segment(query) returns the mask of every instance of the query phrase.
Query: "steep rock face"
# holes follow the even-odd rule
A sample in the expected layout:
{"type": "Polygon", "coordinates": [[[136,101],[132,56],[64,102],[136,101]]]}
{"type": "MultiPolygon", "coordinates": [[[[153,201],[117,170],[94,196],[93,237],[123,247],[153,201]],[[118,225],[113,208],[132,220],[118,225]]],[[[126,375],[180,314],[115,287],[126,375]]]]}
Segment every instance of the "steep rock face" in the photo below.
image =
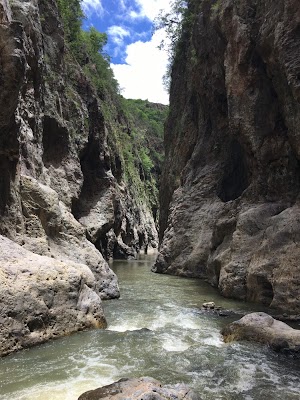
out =
{"type": "MultiPolygon", "coordinates": [[[[108,145],[112,140],[114,127],[104,118],[101,103],[81,69],[65,46],[62,26],[60,22],[55,1],[16,1],[11,2],[13,22],[9,23],[10,17],[2,18],[1,79],[0,149],[1,153],[1,233],[34,251],[44,255],[56,255],[58,246],[66,248],[73,233],[62,227],[58,216],[49,215],[45,217],[45,208],[51,207],[38,191],[51,189],[57,193],[57,200],[65,205],[65,213],[71,213],[86,227],[87,238],[97,245],[97,241],[105,242],[107,232],[116,239],[109,245],[117,249],[118,243],[134,255],[142,247],[157,240],[154,222],[146,210],[138,211],[137,204],[122,181],[122,167],[117,153],[108,145]],[[131,235],[133,230],[140,231],[143,239],[139,240],[138,234],[131,235]],[[95,220],[95,213],[99,214],[95,220]]],[[[77,261],[86,262],[81,250],[74,247],[67,252],[77,261]]],[[[84,236],[86,230],[82,229],[80,240],[85,248],[88,244],[84,236]]],[[[2,0],[3,10],[7,9],[8,3],[2,0]]],[[[99,260],[106,265],[100,253],[99,260]]],[[[98,247],[101,251],[106,243],[98,247]]]]}
{"type": "MultiPolygon", "coordinates": [[[[11,2],[13,22],[0,25],[4,33],[1,51],[2,68],[1,73],[1,109],[0,123],[1,181],[1,220],[0,229],[1,233],[32,251],[41,255],[69,259],[89,265],[97,275],[101,297],[106,298],[119,296],[116,278],[99,252],[86,240],[84,228],[77,223],[71,213],[72,200],[79,196],[84,180],[80,162],[80,154],[89,146],[89,138],[92,134],[101,136],[105,129],[100,107],[96,116],[97,130],[90,132],[93,127],[83,126],[89,115],[90,102],[97,108],[97,101],[82,73],[78,71],[78,88],[74,88],[67,80],[67,67],[62,28],[59,21],[55,2],[32,1],[18,2],[11,2]],[[87,105],[75,90],[82,92],[82,97],[86,96],[87,105]]],[[[105,140],[99,140],[99,156],[106,151],[100,145],[105,146],[105,140]]]]}
{"type": "MultiPolygon", "coordinates": [[[[96,325],[91,321],[92,314],[81,318],[78,298],[83,296],[87,309],[95,302],[99,314],[104,322],[100,299],[118,298],[119,290],[116,276],[109,267],[103,256],[135,256],[140,249],[151,244],[156,245],[157,235],[155,224],[147,208],[138,210],[137,203],[122,180],[123,168],[113,142],[113,130],[122,128],[122,117],[114,125],[103,117],[102,103],[91,84],[65,45],[63,29],[55,0],[0,0],[0,234],[12,240],[27,250],[26,257],[35,259],[32,274],[34,280],[42,264],[46,266],[50,274],[60,274],[62,268],[65,283],[58,297],[67,296],[67,292],[73,292],[73,300],[68,303],[59,323],[53,329],[51,319],[41,316],[43,323],[38,326],[38,335],[31,334],[26,327],[26,318],[35,318],[33,306],[27,307],[25,302],[18,324],[25,325],[18,330],[14,330],[14,323],[7,325],[7,332],[2,329],[0,333],[1,342],[8,340],[6,348],[2,347],[1,354],[26,346],[28,334],[39,342],[53,336],[96,325]],[[94,281],[90,280],[85,289],[78,283],[83,266],[91,271],[94,281]],[[76,284],[71,282],[76,274],[76,284]],[[19,344],[13,345],[15,339],[19,344]]],[[[1,282],[0,288],[3,298],[9,297],[5,313],[4,320],[14,313],[13,296],[17,296],[17,279],[10,282],[12,288],[10,293],[7,283],[1,282]]],[[[30,297],[31,286],[30,281],[23,281],[18,303],[21,307],[23,297],[29,296],[30,305],[40,301],[30,297]]],[[[16,262],[0,265],[1,275],[12,269],[22,268],[22,259],[14,266],[16,262]]],[[[39,287],[48,287],[47,279],[38,274],[39,287]]],[[[12,247],[11,251],[23,256],[22,250],[12,247]]],[[[6,242],[1,240],[1,245],[6,246],[6,242]]]]}
{"type": "Polygon", "coordinates": [[[166,162],[162,180],[160,229],[162,244],[154,269],[158,272],[206,278],[226,296],[260,302],[293,314],[300,313],[300,282],[299,257],[300,223],[299,214],[300,142],[299,138],[300,116],[299,94],[300,86],[300,6],[296,0],[270,2],[266,1],[244,0],[237,2],[226,0],[214,2],[205,0],[200,2],[189,2],[191,26],[185,28],[172,74],[170,115],[166,126],[166,162]]]}

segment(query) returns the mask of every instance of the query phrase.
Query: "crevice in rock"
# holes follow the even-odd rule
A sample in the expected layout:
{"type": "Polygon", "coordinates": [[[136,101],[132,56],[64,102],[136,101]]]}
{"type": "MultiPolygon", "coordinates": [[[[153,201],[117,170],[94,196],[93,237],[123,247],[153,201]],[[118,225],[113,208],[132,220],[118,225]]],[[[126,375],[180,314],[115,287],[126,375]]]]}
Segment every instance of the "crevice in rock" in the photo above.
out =
{"type": "Polygon", "coordinates": [[[0,157],[0,211],[0,215],[3,215],[7,206],[10,202],[11,190],[11,182],[15,179],[16,162],[10,161],[5,157],[0,157]]]}
{"type": "Polygon", "coordinates": [[[215,251],[224,241],[226,237],[227,237],[231,238],[236,228],[237,222],[238,221],[234,218],[219,221],[218,222],[213,231],[211,242],[211,251],[215,251]]]}
{"type": "Polygon", "coordinates": [[[248,295],[250,301],[260,302],[262,304],[269,307],[273,301],[274,293],[273,287],[271,283],[266,276],[259,275],[255,275],[251,277],[251,288],[248,295]]]}
{"type": "Polygon", "coordinates": [[[45,326],[43,320],[40,316],[30,318],[27,322],[27,325],[31,333],[32,332],[37,331],[44,328],[45,326]]]}
{"type": "Polygon", "coordinates": [[[54,118],[49,116],[45,116],[43,122],[43,150],[44,148],[43,157],[43,161],[46,166],[52,165],[59,166],[64,158],[68,154],[69,142],[68,131],[66,127],[61,126],[58,121],[54,118]]]}
{"type": "Polygon", "coordinates": [[[247,171],[246,159],[244,151],[242,147],[238,141],[234,139],[231,143],[228,154],[227,164],[225,165],[223,177],[221,183],[220,188],[217,194],[220,199],[224,202],[226,202],[237,199],[244,191],[249,185],[248,170],[247,171]]]}
{"type": "Polygon", "coordinates": [[[105,138],[105,132],[104,119],[99,109],[99,106],[96,100],[95,100],[90,103],[88,108],[90,125],[88,142],[84,149],[80,155],[80,162],[84,180],[83,181],[83,185],[78,199],[73,199],[72,204],[72,212],[77,220],[86,215],[88,215],[93,206],[100,200],[102,191],[110,185],[110,179],[107,173],[110,169],[110,159],[104,148],[105,138]]]}

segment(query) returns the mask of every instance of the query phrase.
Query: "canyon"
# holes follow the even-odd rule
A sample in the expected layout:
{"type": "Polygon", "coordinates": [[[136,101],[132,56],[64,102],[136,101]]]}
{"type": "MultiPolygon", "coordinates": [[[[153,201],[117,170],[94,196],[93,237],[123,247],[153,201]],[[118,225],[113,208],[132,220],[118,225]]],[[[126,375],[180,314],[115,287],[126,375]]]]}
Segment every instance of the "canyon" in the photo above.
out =
{"type": "MultiPolygon", "coordinates": [[[[299,144],[300,10],[296,0],[274,2],[251,0],[190,1],[175,54],[171,75],[170,110],[165,127],[165,161],[161,179],[160,166],[151,164],[148,152],[141,153],[138,164],[129,149],[136,140],[136,128],[145,129],[134,118],[130,120],[114,94],[101,91],[88,74],[98,66],[92,64],[87,53],[82,65],[78,62],[66,40],[61,17],[55,0],[0,0],[0,214],[1,272],[0,351],[2,355],[81,330],[107,326],[101,300],[118,298],[120,294],[117,278],[107,262],[113,258],[133,259],[141,252],[159,248],[159,253],[152,270],[156,272],[205,279],[224,296],[261,304],[281,312],[294,319],[300,315],[299,232],[300,149],[299,144]],[[160,180],[160,205],[158,210],[155,181],[160,180]],[[159,213],[159,238],[156,230],[159,213]]],[[[149,139],[147,145],[159,159],[160,144],[149,139]]],[[[165,112],[165,107],[148,103],[144,107],[165,112]]],[[[139,104],[127,104],[131,111],[139,104]]]]}

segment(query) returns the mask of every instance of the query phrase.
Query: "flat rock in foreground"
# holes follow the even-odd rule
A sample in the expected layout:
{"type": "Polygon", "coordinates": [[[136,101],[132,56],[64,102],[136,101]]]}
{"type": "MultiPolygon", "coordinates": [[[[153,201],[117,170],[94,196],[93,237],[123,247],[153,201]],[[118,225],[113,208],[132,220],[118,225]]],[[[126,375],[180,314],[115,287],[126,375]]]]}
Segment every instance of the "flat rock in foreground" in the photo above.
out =
{"type": "Polygon", "coordinates": [[[87,392],[81,395],[78,400],[90,400],[107,399],[122,400],[126,399],[135,400],[177,400],[185,399],[186,400],[200,400],[199,396],[193,392],[184,384],[179,384],[171,386],[168,385],[164,386],[158,381],[152,378],[144,377],[142,378],[134,378],[130,379],[126,378],[120,380],[110,385],[87,392]]]}
{"type": "Polygon", "coordinates": [[[224,337],[225,342],[230,342],[236,340],[242,340],[253,341],[268,344],[272,349],[276,351],[294,355],[300,357],[300,331],[292,328],[283,322],[277,320],[265,313],[259,312],[257,313],[252,313],[245,316],[239,320],[227,325],[221,332],[224,337]]]}
{"type": "Polygon", "coordinates": [[[62,262],[55,259],[35,254],[0,235],[0,356],[38,344],[55,337],[64,336],[74,332],[89,328],[98,328],[105,327],[106,323],[99,293],[96,288],[96,281],[94,275],[86,265],[73,262],[62,262]]]}

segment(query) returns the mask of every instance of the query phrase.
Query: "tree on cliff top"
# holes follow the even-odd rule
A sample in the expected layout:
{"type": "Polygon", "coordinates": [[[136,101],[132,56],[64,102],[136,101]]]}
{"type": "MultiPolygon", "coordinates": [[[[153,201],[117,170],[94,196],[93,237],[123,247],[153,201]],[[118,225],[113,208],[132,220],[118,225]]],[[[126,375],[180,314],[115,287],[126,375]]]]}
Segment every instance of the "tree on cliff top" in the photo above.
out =
{"type": "Polygon", "coordinates": [[[169,60],[166,73],[163,78],[166,89],[169,90],[170,86],[171,72],[174,61],[180,52],[181,46],[184,41],[184,33],[188,31],[189,25],[191,27],[194,16],[191,10],[193,2],[198,0],[173,0],[171,3],[171,7],[170,12],[166,13],[161,12],[154,22],[155,22],[155,30],[164,29],[166,33],[166,40],[161,41],[160,48],[168,51],[169,60]]]}
{"type": "Polygon", "coordinates": [[[63,23],[66,41],[73,55],[81,66],[94,85],[100,98],[103,99],[107,97],[115,98],[119,90],[118,82],[115,80],[112,69],[110,68],[109,57],[103,53],[103,49],[107,41],[107,35],[98,31],[93,27],[86,31],[82,29],[82,22],[84,14],[81,8],[81,0],[57,0],[59,10],[63,23]]]}
{"type": "Polygon", "coordinates": [[[82,20],[85,17],[81,8],[81,0],[57,0],[58,7],[63,21],[65,36],[68,43],[76,42],[79,38],[81,30],[82,20]]]}
{"type": "Polygon", "coordinates": [[[160,13],[154,22],[155,30],[164,29],[166,33],[167,39],[162,41],[160,47],[165,49],[168,53],[170,58],[173,58],[175,52],[176,46],[180,38],[182,29],[182,24],[187,8],[188,4],[186,0],[173,0],[171,3],[171,7],[170,12],[164,13],[161,9],[160,13]]]}

